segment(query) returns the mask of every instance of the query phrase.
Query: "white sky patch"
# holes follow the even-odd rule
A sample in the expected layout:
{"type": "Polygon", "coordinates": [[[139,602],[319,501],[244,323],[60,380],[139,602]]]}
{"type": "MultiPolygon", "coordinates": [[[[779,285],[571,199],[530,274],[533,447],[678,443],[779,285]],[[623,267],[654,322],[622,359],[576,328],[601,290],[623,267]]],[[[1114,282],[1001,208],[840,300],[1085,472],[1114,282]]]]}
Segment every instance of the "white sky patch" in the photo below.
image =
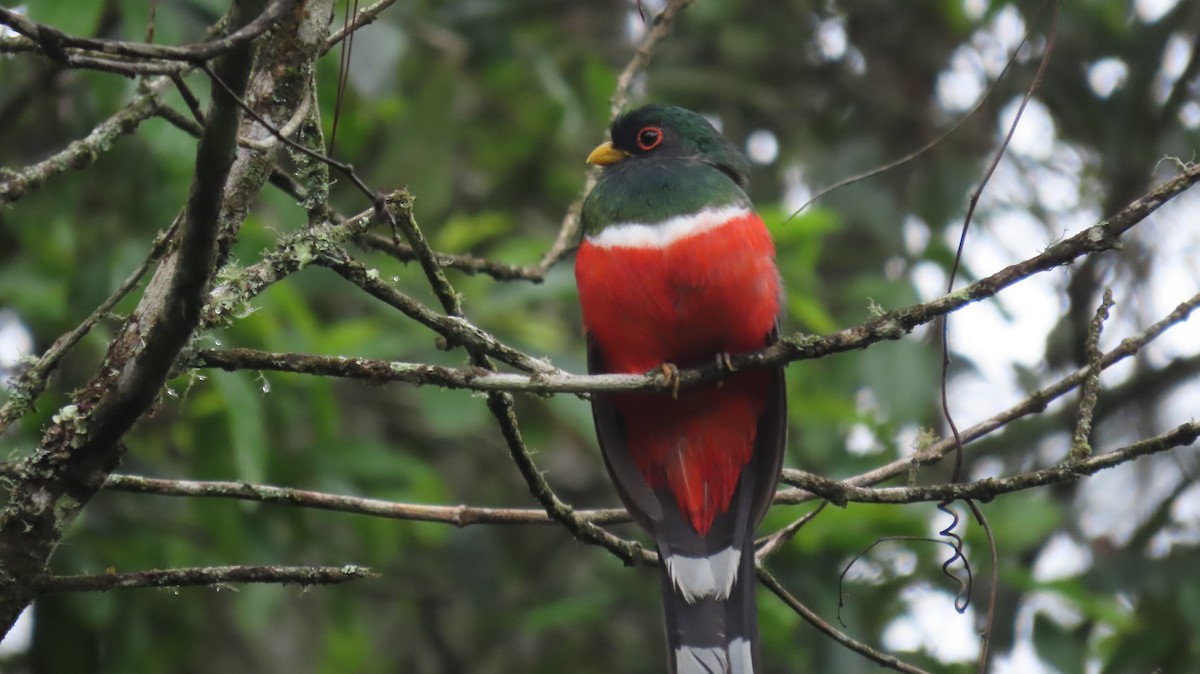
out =
{"type": "Polygon", "coordinates": [[[1163,17],[1166,13],[1170,11],[1178,4],[1179,0],[1135,0],[1134,5],[1135,12],[1140,20],[1146,23],[1154,23],[1163,17]]]}
{"type": "MultiPolygon", "coordinates": [[[[19,35],[17,32],[6,25],[0,27],[0,39],[12,37],[19,35]]],[[[11,11],[19,15],[24,16],[28,14],[28,9],[26,5],[22,4],[12,8],[11,11]]]]}
{"type": "Polygon", "coordinates": [[[1089,85],[1093,92],[1101,99],[1106,99],[1118,88],[1126,82],[1128,75],[1128,66],[1122,59],[1115,57],[1108,57],[1095,62],[1088,68],[1087,75],[1089,85]]]}
{"type": "Polygon", "coordinates": [[[1193,130],[1200,127],[1200,104],[1194,101],[1190,101],[1181,107],[1178,117],[1182,126],[1186,129],[1193,130]]]}
{"type": "Polygon", "coordinates": [[[778,155],[779,149],[779,143],[774,133],[765,129],[760,129],[752,132],[748,137],[746,143],[746,153],[751,161],[760,165],[768,165],[774,162],[778,155]]]}
{"type": "Polygon", "coordinates": [[[1181,75],[1182,75],[1191,56],[1193,45],[1192,40],[1181,34],[1176,33],[1169,37],[1164,48],[1161,66],[1153,79],[1152,94],[1155,101],[1160,104],[1164,103],[1181,75]]]}
{"type": "Polygon", "coordinates": [[[637,7],[637,2],[630,1],[630,9],[626,14],[626,36],[630,41],[635,43],[641,40],[649,29],[650,24],[655,16],[665,7],[666,0],[642,0],[641,4],[645,17],[644,21],[637,7]]]}
{"type": "Polygon", "coordinates": [[[32,355],[34,343],[32,335],[13,310],[3,309],[0,312],[0,383],[1,385],[11,369],[18,365],[22,358],[32,355]]]}
{"type": "Polygon", "coordinates": [[[846,53],[848,45],[848,40],[843,19],[839,17],[827,19],[819,22],[816,28],[817,43],[823,58],[827,61],[836,61],[842,58],[846,53]]]}
{"type": "Polygon", "coordinates": [[[978,634],[974,628],[975,620],[974,607],[969,608],[962,616],[954,610],[954,596],[948,592],[934,589],[923,583],[907,587],[901,594],[909,611],[895,619],[885,628],[882,638],[884,647],[890,651],[909,651],[924,650],[943,663],[967,661],[977,657],[980,643],[978,634]]]}
{"type": "Polygon", "coordinates": [[[1002,460],[996,457],[985,457],[974,462],[968,476],[968,480],[973,481],[977,481],[990,478],[996,478],[1001,477],[1004,473],[1004,464],[1002,460]]]}
{"type": "Polygon", "coordinates": [[[1033,568],[1033,578],[1041,582],[1047,582],[1076,576],[1090,568],[1092,560],[1091,549],[1080,544],[1065,533],[1059,533],[1054,535],[1039,553],[1033,568]]]}
{"type": "Polygon", "coordinates": [[[719,115],[708,113],[702,113],[702,116],[719,132],[723,132],[723,120],[719,115]]]}
{"type": "MultiPolygon", "coordinates": [[[[1200,238],[1195,225],[1200,221],[1200,194],[1185,192],[1152,215],[1149,221],[1139,226],[1139,235],[1155,244],[1155,263],[1151,269],[1147,312],[1157,320],[1171,311],[1181,302],[1200,293],[1200,238]]],[[[1172,358],[1196,353],[1200,340],[1200,317],[1193,315],[1191,320],[1173,327],[1154,342],[1149,349],[1150,355],[1162,364],[1172,358]]]]}
{"type": "Polygon", "coordinates": [[[860,76],[866,73],[867,69],[867,64],[864,56],[860,50],[856,47],[850,46],[845,54],[844,62],[852,74],[860,76]]]}
{"type": "Polygon", "coordinates": [[[1023,639],[1015,643],[1013,650],[1006,654],[1000,655],[996,658],[992,670],[993,674],[1062,674],[1059,670],[1042,661],[1038,656],[1031,640],[1023,639]]]}
{"type": "Polygon", "coordinates": [[[919,427],[914,424],[905,424],[898,429],[893,439],[900,457],[910,456],[917,450],[916,446],[920,431],[919,427]]]}
{"type": "Polygon", "coordinates": [[[1151,459],[1132,464],[1126,464],[1094,474],[1081,484],[1077,497],[1081,531],[1089,539],[1107,538],[1119,546],[1125,545],[1135,531],[1182,478],[1178,464],[1170,455],[1159,461],[1151,459]]]}
{"type": "Polygon", "coordinates": [[[1038,202],[1047,210],[1053,212],[1066,212],[1074,209],[1079,205],[1080,193],[1080,174],[1062,171],[1053,168],[1038,166],[1028,172],[1038,202]]]}
{"type": "MultiPolygon", "coordinates": [[[[1050,112],[1042,102],[1036,98],[1031,98],[1026,106],[1010,143],[1009,150],[1018,156],[1041,160],[1050,159],[1056,137],[1056,127],[1050,112]]],[[[1022,97],[1015,97],[1001,112],[998,129],[998,135],[1001,139],[1007,134],[1020,107],[1022,97]]]]}
{"type": "Polygon", "coordinates": [[[990,32],[1005,50],[1010,53],[1022,40],[1026,31],[1026,25],[1022,15],[1015,5],[1010,5],[1005,6],[995,14],[990,27],[990,32]]]}
{"type": "Polygon", "coordinates": [[[911,272],[911,279],[921,301],[928,301],[944,294],[946,286],[946,273],[938,264],[928,261],[921,261],[913,266],[911,272]]]}
{"type": "MultiPolygon", "coordinates": [[[[973,304],[955,313],[951,321],[951,347],[975,359],[986,376],[1006,376],[1013,361],[1031,367],[1040,364],[1044,354],[1044,339],[1061,313],[1053,273],[1039,275],[1005,289],[994,298],[973,304]],[[1010,316],[1006,318],[1000,308],[1005,309],[1010,316]]],[[[1005,210],[988,219],[981,227],[978,221],[969,232],[963,261],[974,274],[988,276],[1004,267],[1037,254],[1050,242],[1040,223],[1025,211],[1005,210]]],[[[957,245],[957,232],[947,234],[947,245],[957,245]]]]}
{"type": "Polygon", "coordinates": [[[1173,504],[1170,511],[1172,519],[1178,523],[1191,524],[1200,524],[1200,483],[1192,485],[1177,498],[1173,504]]]}
{"type": "Polygon", "coordinates": [[[963,9],[964,13],[969,19],[976,20],[982,19],[986,12],[989,4],[988,0],[963,0],[963,9]]]}
{"type": "Polygon", "coordinates": [[[876,454],[881,450],[881,447],[872,431],[865,424],[859,423],[853,426],[847,436],[845,449],[850,455],[861,456],[876,454]]]}
{"type": "Polygon", "coordinates": [[[948,68],[938,75],[935,92],[936,99],[941,107],[948,112],[962,112],[972,107],[985,90],[985,73],[978,53],[972,48],[966,45],[960,45],[951,55],[948,68]]]}
{"type": "Polygon", "coordinates": [[[32,639],[34,606],[29,606],[21,613],[16,622],[0,644],[0,658],[5,658],[24,653],[28,651],[32,639]]]}
{"type": "Polygon", "coordinates": [[[931,234],[927,223],[915,215],[909,214],[904,219],[902,223],[902,239],[907,253],[914,257],[920,256],[925,250],[929,242],[931,234]]]}
{"type": "Polygon", "coordinates": [[[799,164],[791,164],[783,173],[783,198],[784,206],[789,214],[800,208],[811,199],[813,192],[811,186],[807,180],[803,167],[799,164]]]}

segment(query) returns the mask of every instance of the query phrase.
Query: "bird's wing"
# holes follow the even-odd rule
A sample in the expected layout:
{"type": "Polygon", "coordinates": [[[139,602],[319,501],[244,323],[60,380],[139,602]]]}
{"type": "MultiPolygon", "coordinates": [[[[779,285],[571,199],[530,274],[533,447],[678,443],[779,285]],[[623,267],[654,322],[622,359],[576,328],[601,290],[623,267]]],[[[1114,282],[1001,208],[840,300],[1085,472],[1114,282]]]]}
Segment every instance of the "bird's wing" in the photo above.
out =
{"type": "MultiPolygon", "coordinates": [[[[624,426],[616,412],[610,394],[592,393],[591,398],[595,428],[606,466],[623,502],[635,520],[649,531],[656,531],[663,518],[663,511],[658,499],[639,471],[628,449],[624,426]]],[[[604,373],[608,369],[604,366],[602,354],[589,335],[587,351],[588,369],[590,374],[604,373]]]]}

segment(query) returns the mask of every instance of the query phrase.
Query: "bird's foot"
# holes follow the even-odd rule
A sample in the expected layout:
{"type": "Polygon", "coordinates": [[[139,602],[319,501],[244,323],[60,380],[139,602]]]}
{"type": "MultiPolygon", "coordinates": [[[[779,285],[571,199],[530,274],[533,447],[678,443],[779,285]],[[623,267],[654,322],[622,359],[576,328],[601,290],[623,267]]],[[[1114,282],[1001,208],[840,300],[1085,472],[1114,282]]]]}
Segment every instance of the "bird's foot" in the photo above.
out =
{"type": "Polygon", "coordinates": [[[671,388],[672,399],[678,399],[678,395],[680,387],[680,380],[678,367],[671,363],[661,363],[659,370],[663,380],[663,384],[671,388]]]}
{"type": "MultiPolygon", "coordinates": [[[[718,352],[715,357],[717,369],[731,374],[737,370],[733,366],[731,354],[728,352],[718,352]]],[[[718,388],[723,386],[724,382],[723,378],[716,380],[716,385],[718,388]]]]}

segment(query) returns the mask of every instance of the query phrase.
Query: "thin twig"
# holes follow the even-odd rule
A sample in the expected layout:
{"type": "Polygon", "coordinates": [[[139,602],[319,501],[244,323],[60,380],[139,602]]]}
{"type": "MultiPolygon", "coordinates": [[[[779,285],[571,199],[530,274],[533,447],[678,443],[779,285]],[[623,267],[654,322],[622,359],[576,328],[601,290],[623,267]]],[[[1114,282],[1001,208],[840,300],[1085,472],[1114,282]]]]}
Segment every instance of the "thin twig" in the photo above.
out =
{"type": "MultiPolygon", "coordinates": [[[[440,314],[402,292],[380,278],[378,271],[367,268],[340,249],[332,248],[320,252],[313,262],[330,269],[363,290],[421,324],[436,332],[445,342],[444,347],[462,346],[470,351],[477,350],[525,372],[550,375],[560,373],[557,368],[506,345],[490,334],[462,318],[440,314]]],[[[475,363],[478,376],[485,377],[490,373],[490,368],[475,363]]]]}
{"type": "MultiPolygon", "coordinates": [[[[472,276],[477,275],[488,276],[498,281],[530,281],[540,284],[544,279],[544,274],[535,267],[509,265],[468,254],[451,254],[438,252],[436,256],[438,264],[444,268],[462,272],[472,276]]],[[[385,253],[402,262],[411,262],[419,259],[410,245],[395,242],[393,238],[375,234],[367,234],[357,238],[356,242],[369,249],[385,253]]]]}
{"type": "Polygon", "coordinates": [[[788,592],[763,566],[757,565],[756,570],[759,581],[803,619],[822,633],[849,649],[859,654],[878,665],[908,674],[931,674],[926,671],[904,662],[895,657],[877,650],[848,636],[834,627],[788,592]]]}
{"type": "MultiPolygon", "coordinates": [[[[967,443],[1003,427],[1019,418],[1044,411],[1049,403],[1081,385],[1091,367],[1082,367],[1054,383],[1039,390],[1007,409],[963,431],[962,438],[967,443]]],[[[1137,353],[1146,345],[1164,333],[1169,328],[1187,320],[1200,305],[1200,293],[1176,306],[1173,311],[1138,335],[1124,339],[1120,344],[1105,354],[1101,362],[1103,368],[1107,368],[1124,359],[1137,353]]],[[[907,473],[913,464],[926,465],[939,461],[956,446],[953,438],[946,438],[919,450],[912,456],[894,461],[846,480],[846,484],[861,486],[876,484],[907,473]]],[[[783,474],[784,481],[802,486],[799,481],[805,479],[805,473],[785,468],[783,474]]],[[[813,499],[814,494],[786,494],[785,502],[805,502],[813,499]]],[[[822,491],[821,496],[830,499],[830,493],[822,491]]]]}
{"type": "MultiPolygon", "coordinates": [[[[666,7],[653,19],[651,29],[643,39],[633,56],[620,73],[611,101],[609,118],[610,124],[626,104],[630,87],[636,75],[645,68],[659,43],[669,35],[676,16],[694,0],[668,0],[666,7]]],[[[584,199],[594,186],[598,173],[597,168],[589,171],[579,197],[569,207],[560,226],[556,239],[537,265],[538,270],[543,274],[574,247],[579,236],[580,217],[584,199]]]]}
{"type": "Polygon", "coordinates": [[[783,481],[803,488],[808,494],[795,490],[780,492],[777,496],[775,503],[803,503],[819,497],[840,506],[850,502],[895,504],[950,500],[974,499],[985,502],[1001,495],[1047,485],[1072,483],[1082,477],[1153,454],[1160,453],[1193,444],[1200,436],[1200,423],[1188,422],[1165,432],[1101,454],[1096,454],[1076,463],[1058,465],[1025,472],[1005,478],[986,478],[978,481],[902,487],[878,488],[861,487],[854,483],[858,478],[839,482],[789,469],[783,481]]]}
{"type": "Polygon", "coordinates": [[[865,171],[839,180],[819,190],[787,217],[788,222],[814,203],[830,193],[839,189],[884,173],[912,161],[942,143],[979,112],[1002,81],[1007,72],[1016,61],[1022,49],[1028,42],[1033,30],[1032,25],[1009,57],[1003,68],[977,101],[973,107],[964,114],[951,126],[942,133],[917,149],[892,161],[865,171]]]}
{"type": "Polygon", "coordinates": [[[11,423],[25,414],[44,390],[48,379],[64,356],[122,299],[135,288],[148,270],[163,256],[181,221],[178,217],[167,230],[159,233],[147,255],[114,292],[106,299],[82,322],[71,331],[60,336],[43,355],[21,372],[9,386],[10,390],[9,397],[0,409],[0,435],[4,432],[11,423]]]}
{"type": "MultiPolygon", "coordinates": [[[[544,510],[535,508],[498,508],[462,505],[450,506],[403,503],[237,481],[205,481],[164,479],[113,473],[103,485],[107,490],[160,496],[218,498],[277,504],[393,519],[448,524],[459,528],[485,524],[557,524],[544,510]]],[[[576,517],[600,526],[629,522],[629,517],[623,509],[574,510],[576,517]]],[[[11,468],[10,464],[0,467],[0,473],[8,474],[11,468]]]]}
{"type": "Polygon", "coordinates": [[[333,33],[325,42],[321,50],[321,55],[325,54],[350,34],[374,22],[383,11],[394,4],[396,0],[380,0],[355,13],[351,21],[333,33]]]}
{"type": "Polygon", "coordinates": [[[759,563],[763,563],[780,549],[795,536],[798,531],[813,520],[829,505],[829,501],[822,501],[815,509],[797,519],[785,527],[757,541],[758,549],[756,553],[756,558],[759,563]]]}

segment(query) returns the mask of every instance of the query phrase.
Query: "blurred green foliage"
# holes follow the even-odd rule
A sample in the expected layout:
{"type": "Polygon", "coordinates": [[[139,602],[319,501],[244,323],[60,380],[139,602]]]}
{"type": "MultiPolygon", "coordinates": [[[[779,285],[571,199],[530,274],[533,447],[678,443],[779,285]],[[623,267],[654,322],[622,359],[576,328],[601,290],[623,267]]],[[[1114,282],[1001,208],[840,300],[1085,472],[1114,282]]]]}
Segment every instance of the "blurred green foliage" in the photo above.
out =
{"type": "MultiPolygon", "coordinates": [[[[13,672],[662,672],[658,575],[652,568],[629,569],[553,526],[451,527],[222,500],[178,499],[106,492],[91,504],[52,562],[58,574],[241,563],[362,564],[382,574],[379,579],[335,588],[251,587],[54,596],[38,601],[32,648],[2,665],[13,672]]],[[[696,0],[634,87],[635,100],[672,101],[716,116],[735,143],[764,128],[778,140],[778,157],[755,167],[752,195],[775,236],[788,298],[785,331],[822,333],[864,321],[873,304],[893,309],[919,300],[911,269],[923,261],[947,270],[952,258],[944,233],[955,232],[997,138],[1000,110],[1026,87],[1038,59],[1021,59],[978,115],[922,159],[837,192],[791,219],[798,186],[819,187],[905,154],[937,136],[956,116],[938,105],[937,82],[954,53],[1012,7],[1000,2],[751,2],[696,0]],[[909,216],[930,224],[929,248],[908,250],[900,225],[909,216]],[[840,29],[850,49],[821,51],[821,32],[840,29]]],[[[416,216],[436,249],[520,264],[536,263],[583,184],[585,153],[603,137],[617,73],[632,54],[636,12],[630,2],[399,2],[358,35],[335,151],[378,188],[408,187],[417,199],[416,216]]],[[[416,503],[533,507],[481,400],[468,393],[274,374],[199,372],[176,377],[158,407],[129,437],[123,472],[178,478],[242,480],[416,503]]],[[[1179,672],[1200,670],[1200,592],[1194,544],[1152,559],[1144,551],[1151,530],[1124,547],[1097,541],[1093,567],[1065,581],[1036,581],[1029,567],[1055,533],[1080,534],[1074,490],[1063,488],[1007,496],[984,506],[999,545],[1001,585],[993,652],[1012,649],[1021,605],[1034,595],[1053,595],[1080,614],[1074,625],[1031,614],[1032,635],[1039,654],[1063,672],[1179,672]]],[[[84,171],[63,175],[0,212],[0,306],[14,309],[40,351],[86,316],[134,267],[183,202],[191,175],[193,139],[153,118],[84,171]]],[[[1106,213],[1146,189],[1159,156],[1200,144],[1148,91],[1169,37],[1200,31],[1197,6],[1185,1],[1154,23],[1133,16],[1125,0],[1065,4],[1056,53],[1041,90],[1060,137],[1077,144],[1106,213]],[[1130,85],[1103,99],[1088,89],[1084,70],[1104,56],[1127,61],[1130,85]]],[[[852,475],[902,455],[915,428],[939,428],[937,341],[919,336],[788,368],[792,431],[788,464],[835,478],[852,475]],[[873,439],[865,451],[846,452],[847,437],[859,426],[873,439]]],[[[308,268],[255,299],[251,313],[205,335],[199,343],[461,365],[462,353],[437,351],[433,334],[383,307],[324,269],[308,268]]],[[[0,57],[0,165],[15,169],[54,152],[123,105],[138,84],[107,74],[63,71],[32,56],[0,57]]],[[[881,536],[924,536],[946,524],[931,505],[830,507],[768,564],[788,588],[832,622],[839,606],[838,576],[847,561],[881,536]]],[[[511,344],[576,373],[585,370],[570,262],[565,260],[538,285],[452,274],[471,320],[511,344]]],[[[941,546],[890,542],[868,553],[862,578],[848,580],[841,615],[851,635],[879,647],[890,622],[908,612],[905,589],[923,583],[947,592],[937,621],[956,622],[941,546]],[[913,553],[912,566],[893,564],[897,550],[913,553]]],[[[586,403],[564,396],[517,399],[523,431],[553,486],[577,508],[616,503],[597,453],[586,403]]],[[[766,592],[759,597],[767,672],[866,672],[875,667],[822,636],[766,592]]],[[[130,297],[69,356],[33,412],[0,445],[14,459],[31,452],[50,416],[92,373],[130,297]]],[[[27,13],[71,33],[141,40],[148,6],[143,0],[37,0],[27,13]]],[[[303,209],[269,187],[234,249],[232,264],[247,265],[306,220],[303,209]]],[[[157,41],[196,41],[225,8],[215,0],[159,2],[157,41]]],[[[986,444],[971,457],[1013,471],[1038,464],[1037,443],[1070,431],[1051,423],[1016,445],[986,444]]],[[[423,301],[435,304],[418,268],[361,250],[361,260],[423,301]]],[[[987,583],[986,543],[975,523],[963,520],[977,584],[973,615],[980,616],[987,583]]],[[[337,51],[320,62],[320,102],[327,125],[333,116],[337,51]]],[[[974,672],[970,661],[941,662],[927,649],[898,655],[933,672],[974,672]]],[[[343,179],[334,186],[334,207],[348,214],[369,206],[343,179]]],[[[1020,2],[1021,15],[1044,35],[1049,13],[1020,2]]],[[[783,526],[811,507],[777,507],[766,525],[783,526]]],[[[947,469],[922,471],[921,481],[946,480],[947,469]]]]}

